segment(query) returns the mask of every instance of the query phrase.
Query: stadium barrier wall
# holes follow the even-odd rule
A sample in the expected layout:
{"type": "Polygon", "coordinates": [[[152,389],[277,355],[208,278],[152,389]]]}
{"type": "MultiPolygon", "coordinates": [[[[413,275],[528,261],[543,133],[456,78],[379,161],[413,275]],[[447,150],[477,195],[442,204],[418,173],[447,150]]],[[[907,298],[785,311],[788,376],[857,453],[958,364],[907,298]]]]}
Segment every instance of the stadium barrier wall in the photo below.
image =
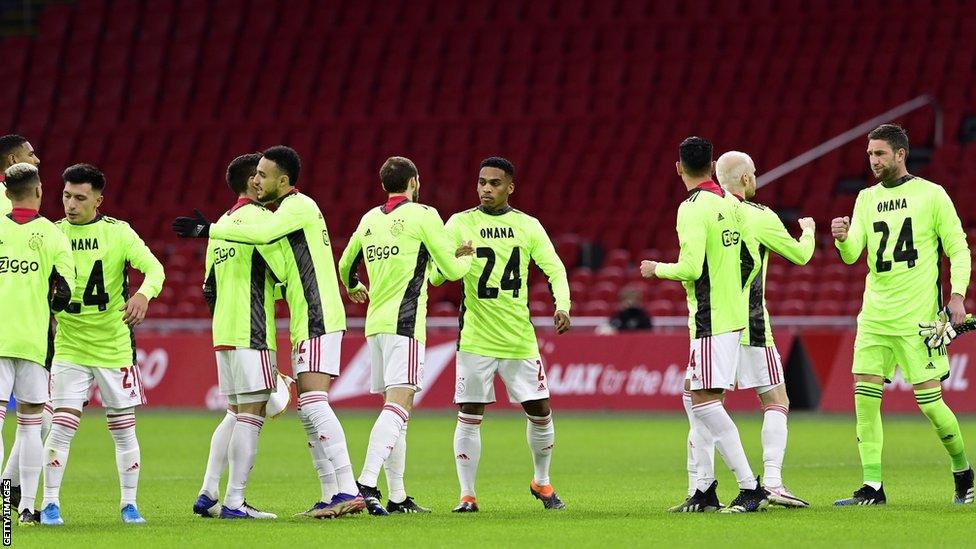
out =
{"type": "MultiPolygon", "coordinates": [[[[636,333],[607,336],[585,333],[558,335],[540,332],[540,347],[555,408],[563,410],[682,411],[681,396],[689,343],[685,334],[636,333]]],[[[227,401],[219,394],[211,341],[206,334],[156,333],[143,332],[138,335],[138,358],[149,407],[222,409],[227,401]]],[[[853,411],[851,365],[853,331],[826,331],[818,332],[778,332],[775,337],[786,368],[786,378],[794,409],[809,407],[834,412],[853,411]]],[[[342,373],[330,390],[330,400],[339,408],[377,408],[379,397],[368,393],[369,359],[362,333],[348,333],[342,343],[342,373]]],[[[426,387],[417,397],[417,407],[431,409],[451,408],[455,387],[454,370],[455,334],[440,332],[428,338],[423,379],[426,387]]],[[[968,358],[976,355],[976,338],[962,338],[951,346],[953,374],[945,384],[946,400],[959,412],[976,412],[976,384],[969,384],[968,358]]],[[[885,410],[916,411],[911,388],[897,378],[886,387],[885,410]]],[[[757,410],[758,402],[752,391],[735,391],[728,396],[728,407],[737,410],[757,410]]],[[[286,338],[279,341],[278,361],[284,373],[290,373],[289,347],[286,338]]],[[[510,407],[503,385],[496,381],[496,395],[501,406],[510,407]]],[[[92,402],[98,404],[98,394],[93,394],[92,402]]]]}

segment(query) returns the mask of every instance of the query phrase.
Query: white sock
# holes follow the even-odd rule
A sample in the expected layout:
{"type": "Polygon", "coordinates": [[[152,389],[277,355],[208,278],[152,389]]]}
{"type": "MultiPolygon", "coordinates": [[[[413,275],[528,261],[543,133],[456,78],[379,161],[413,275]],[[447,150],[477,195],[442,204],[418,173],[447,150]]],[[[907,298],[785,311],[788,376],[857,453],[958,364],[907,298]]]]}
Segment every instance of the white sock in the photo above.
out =
{"type": "MultiPolygon", "coordinates": [[[[15,436],[14,442],[11,448],[6,464],[0,477],[4,480],[10,480],[12,486],[20,486],[19,465],[19,457],[20,439],[15,436]]],[[[4,419],[6,414],[5,402],[2,412],[4,419]]]]}
{"type": "Polygon", "coordinates": [[[319,500],[328,504],[339,491],[334,468],[331,462],[326,456],[323,448],[318,443],[318,434],[314,427],[300,407],[298,409],[298,415],[305,431],[314,469],[315,469],[320,483],[321,495],[319,500]]]}
{"type": "Polygon", "coordinates": [[[788,413],[788,407],[773,404],[765,407],[761,436],[763,452],[764,473],[763,477],[764,485],[768,487],[778,487],[783,485],[781,471],[786,449],[788,433],[787,423],[788,413]]]}
{"type": "Polygon", "coordinates": [[[36,494],[43,462],[43,448],[41,440],[42,414],[28,414],[17,412],[17,419],[18,424],[16,434],[21,441],[19,464],[22,492],[22,497],[18,512],[25,510],[35,511],[36,494]]]}
{"type": "MultiPolygon", "coordinates": [[[[757,485],[756,480],[748,463],[737,428],[720,400],[715,400],[693,406],[693,414],[703,425],[713,437],[726,464],[732,471],[741,489],[755,489],[757,485]]],[[[702,452],[697,452],[696,458],[701,456],[702,452]]]]}
{"type": "Polygon", "coordinates": [[[690,392],[686,392],[683,401],[690,425],[688,440],[689,495],[693,495],[696,490],[706,491],[715,480],[714,463],[714,455],[715,441],[711,434],[708,430],[694,414],[692,404],[690,392]]]}
{"type": "Polygon", "coordinates": [[[80,424],[80,418],[67,412],[58,412],[53,415],[52,428],[45,442],[44,451],[44,484],[42,508],[46,508],[49,503],[54,503],[60,506],[59,495],[62,482],[68,459],[71,442],[80,424]]]}
{"type": "Polygon", "coordinates": [[[409,413],[402,407],[394,403],[386,403],[371,430],[364,466],[359,477],[359,482],[365,486],[376,487],[378,475],[380,470],[394,448],[403,430],[403,425],[409,420],[409,413]]]}
{"type": "Polygon", "coordinates": [[[384,463],[384,468],[388,489],[388,499],[395,503],[401,503],[406,500],[407,494],[405,490],[404,479],[406,456],[407,434],[409,422],[405,422],[402,429],[400,436],[397,441],[392,452],[384,463]]]}
{"type": "Polygon", "coordinates": [[[534,480],[538,486],[550,485],[549,470],[552,450],[554,446],[554,427],[551,413],[545,416],[533,416],[527,415],[527,439],[532,455],[534,467],[534,480]]]}
{"type": "Polygon", "coordinates": [[[228,453],[229,469],[228,480],[223,505],[230,509],[238,509],[243,505],[245,488],[256,457],[259,435],[265,419],[261,416],[245,413],[238,413],[230,442],[228,453]]]}
{"type": "Polygon", "coordinates": [[[351,495],[358,493],[348,452],[346,440],[343,429],[334,411],[329,404],[327,392],[322,391],[308,391],[299,396],[299,405],[309,421],[314,427],[318,435],[316,443],[320,446],[326,458],[331,462],[340,492],[351,495]]]}
{"type": "Polygon", "coordinates": [[[54,407],[49,403],[45,403],[42,413],[42,431],[41,429],[42,445],[46,440],[52,428],[52,423],[54,412],[54,407]]]}
{"type": "MultiPolygon", "coordinates": [[[[3,464],[5,446],[3,445],[2,430],[3,423],[5,419],[7,402],[3,402],[0,406],[0,464],[3,464]]],[[[4,469],[3,474],[3,479],[6,480],[9,478],[5,476],[8,470],[4,469]]],[[[16,439],[14,445],[16,448],[16,439]]],[[[13,448],[12,451],[13,454],[13,448]]]]}
{"type": "Polygon", "coordinates": [[[456,468],[462,497],[469,496],[476,497],[475,486],[477,473],[481,452],[481,443],[480,428],[483,419],[483,415],[467,414],[462,412],[458,414],[458,418],[454,438],[454,450],[456,462],[456,468]]]}
{"type": "Polygon", "coordinates": [[[133,412],[107,416],[107,425],[116,447],[116,462],[120,485],[120,508],[130,504],[136,505],[136,498],[141,462],[140,449],[135,430],[136,420],[133,412]]]}
{"type": "Polygon", "coordinates": [[[200,492],[215,500],[219,498],[219,484],[228,460],[228,450],[232,433],[236,422],[236,414],[229,408],[222,420],[215,429],[212,436],[204,480],[200,492]]]}

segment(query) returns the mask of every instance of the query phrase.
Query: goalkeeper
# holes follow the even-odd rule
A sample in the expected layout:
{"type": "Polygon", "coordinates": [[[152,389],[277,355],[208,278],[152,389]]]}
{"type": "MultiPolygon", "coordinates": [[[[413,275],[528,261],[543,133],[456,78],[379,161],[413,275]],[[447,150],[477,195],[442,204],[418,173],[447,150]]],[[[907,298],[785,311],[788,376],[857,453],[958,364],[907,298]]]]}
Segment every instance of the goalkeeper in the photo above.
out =
{"type": "Polygon", "coordinates": [[[856,430],[864,484],[851,497],[834,502],[838,505],[875,505],[887,503],[882,484],[882,456],[883,435],[880,409],[884,382],[890,382],[897,364],[905,381],[913,385],[916,403],[930,422],[949,455],[955,484],[955,504],[973,503],[973,476],[957,419],[942,398],[941,382],[950,376],[945,344],[933,349],[920,340],[915,333],[919,321],[933,318],[944,303],[939,278],[939,264],[943,250],[950,260],[951,295],[948,301],[951,318],[943,311],[943,330],[932,337],[945,337],[945,321],[960,322],[965,318],[964,299],[970,276],[970,254],[961,223],[950,198],[942,187],[908,173],[905,162],[908,154],[908,136],[901,127],[885,123],[868,134],[867,152],[870,166],[879,183],[861,191],[855,202],[853,216],[833,219],[831,226],[837,249],[844,263],[854,264],[866,249],[869,269],[854,347],[856,430]]]}

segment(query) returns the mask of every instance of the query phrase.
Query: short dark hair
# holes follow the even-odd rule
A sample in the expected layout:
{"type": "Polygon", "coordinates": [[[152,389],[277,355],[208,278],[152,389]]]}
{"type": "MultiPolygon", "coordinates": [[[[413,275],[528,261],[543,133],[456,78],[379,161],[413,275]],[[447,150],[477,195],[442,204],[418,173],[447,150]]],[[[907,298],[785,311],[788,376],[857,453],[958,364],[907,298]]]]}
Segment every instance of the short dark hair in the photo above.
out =
{"type": "Polygon", "coordinates": [[[299,179],[301,168],[301,162],[299,154],[293,149],[284,145],[278,145],[267,149],[262,154],[263,157],[273,161],[282,172],[289,177],[291,186],[296,186],[299,179]]]}
{"type": "Polygon", "coordinates": [[[22,161],[7,168],[4,173],[6,188],[12,200],[21,200],[28,197],[29,191],[40,183],[39,173],[36,167],[31,164],[22,161]]]}
{"type": "Polygon", "coordinates": [[[883,124],[872,130],[868,135],[868,139],[874,139],[883,140],[887,142],[896,153],[899,148],[905,149],[907,155],[909,148],[909,142],[906,130],[897,124],[883,124]]]}
{"type": "Polygon", "coordinates": [[[679,146],[679,159],[687,174],[693,176],[701,176],[710,174],[711,170],[713,148],[712,143],[705,139],[697,136],[693,136],[685,139],[679,146]]]}
{"type": "Polygon", "coordinates": [[[418,171],[414,163],[408,158],[398,156],[394,156],[387,159],[382,166],[379,174],[382,185],[385,191],[389,193],[402,193],[407,190],[409,180],[418,176],[418,171]]]}
{"type": "Polygon", "coordinates": [[[226,181],[231,190],[238,196],[246,191],[247,183],[248,179],[254,175],[257,165],[263,155],[260,153],[249,153],[236,157],[228,166],[226,176],[226,181]]]}
{"type": "Polygon", "coordinates": [[[0,137],[0,156],[6,156],[12,153],[16,148],[21,146],[28,141],[25,137],[15,134],[9,134],[0,137]]]}
{"type": "Polygon", "coordinates": [[[103,192],[107,184],[104,174],[96,167],[90,164],[83,163],[79,163],[68,167],[62,174],[62,178],[65,183],[82,184],[87,183],[91,185],[92,189],[99,192],[103,192]]]}
{"type": "Polygon", "coordinates": [[[502,157],[494,156],[484,159],[481,163],[479,168],[491,167],[503,170],[511,179],[514,179],[514,175],[515,169],[513,164],[508,160],[502,157]]]}

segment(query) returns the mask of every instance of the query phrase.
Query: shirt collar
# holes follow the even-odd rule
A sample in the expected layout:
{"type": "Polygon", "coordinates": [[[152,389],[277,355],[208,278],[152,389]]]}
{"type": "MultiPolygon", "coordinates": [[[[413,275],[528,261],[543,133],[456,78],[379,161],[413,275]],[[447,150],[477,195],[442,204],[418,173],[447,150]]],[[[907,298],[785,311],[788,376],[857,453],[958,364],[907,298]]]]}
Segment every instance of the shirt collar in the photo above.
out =
{"type": "Polygon", "coordinates": [[[256,202],[248,198],[244,197],[240,197],[234,205],[229,211],[229,213],[232,213],[244,206],[249,204],[256,203],[256,202]]]}
{"type": "Polygon", "coordinates": [[[701,183],[691,190],[701,190],[713,193],[721,197],[725,197],[725,190],[720,186],[714,182],[710,180],[701,183]]]}
{"type": "Polygon", "coordinates": [[[399,206],[408,201],[408,198],[405,196],[399,195],[397,196],[390,197],[382,208],[383,213],[389,213],[399,206]]]}

